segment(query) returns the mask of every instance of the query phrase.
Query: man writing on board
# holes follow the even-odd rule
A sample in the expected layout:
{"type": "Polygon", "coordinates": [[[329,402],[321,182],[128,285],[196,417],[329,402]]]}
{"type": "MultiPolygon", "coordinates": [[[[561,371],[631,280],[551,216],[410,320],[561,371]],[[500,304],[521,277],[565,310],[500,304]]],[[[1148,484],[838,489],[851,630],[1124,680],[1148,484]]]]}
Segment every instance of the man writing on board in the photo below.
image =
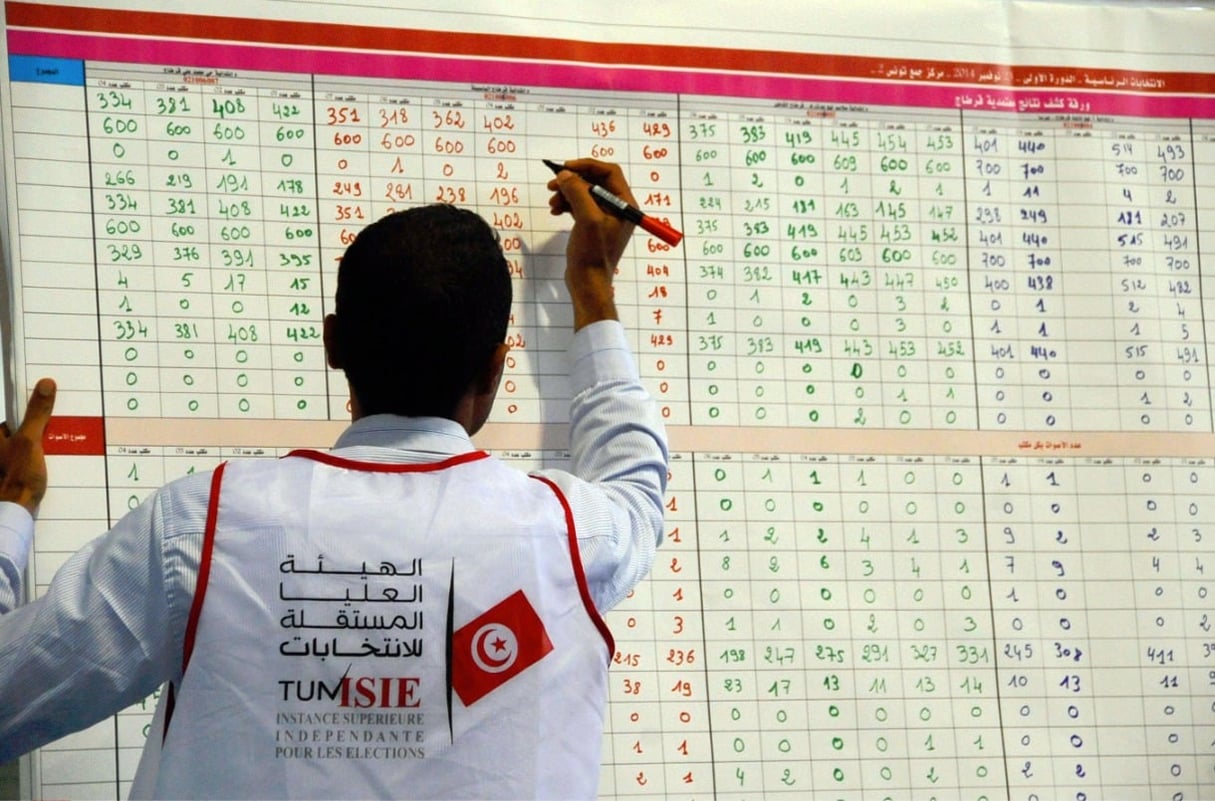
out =
{"type": "Polygon", "coordinates": [[[302,451],[280,460],[236,462],[170,483],[67,562],[41,598],[15,610],[37,509],[48,481],[39,443],[53,406],[54,382],[38,382],[20,428],[0,448],[0,763],[101,720],[167,683],[132,794],[198,798],[595,798],[612,638],[599,615],[618,603],[649,569],[662,534],[662,500],[668,468],[664,432],[652,400],[642,387],[614,307],[611,280],[633,227],[601,211],[588,192],[588,180],[634,202],[618,166],[578,159],[550,181],[552,213],[572,213],[565,277],[573,308],[571,470],[522,475],[475,448],[470,441],[489,415],[503,370],[511,288],[507,267],[494,231],[472,212],[435,205],[391,215],[365,229],[347,251],[340,268],[334,313],[325,322],[325,346],[330,365],[347,372],[353,421],[330,452],[302,451]]]}

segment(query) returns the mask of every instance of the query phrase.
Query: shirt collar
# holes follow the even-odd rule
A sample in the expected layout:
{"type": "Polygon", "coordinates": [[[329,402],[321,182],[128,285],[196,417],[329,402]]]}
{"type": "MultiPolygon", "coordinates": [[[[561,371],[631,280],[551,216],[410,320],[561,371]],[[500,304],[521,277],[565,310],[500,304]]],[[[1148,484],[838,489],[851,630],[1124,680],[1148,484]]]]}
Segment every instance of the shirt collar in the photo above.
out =
{"type": "Polygon", "coordinates": [[[434,417],[408,417],[389,414],[377,414],[364,417],[354,422],[343,432],[334,445],[335,449],[362,447],[388,448],[445,455],[456,455],[477,450],[462,425],[449,419],[434,417]]]}

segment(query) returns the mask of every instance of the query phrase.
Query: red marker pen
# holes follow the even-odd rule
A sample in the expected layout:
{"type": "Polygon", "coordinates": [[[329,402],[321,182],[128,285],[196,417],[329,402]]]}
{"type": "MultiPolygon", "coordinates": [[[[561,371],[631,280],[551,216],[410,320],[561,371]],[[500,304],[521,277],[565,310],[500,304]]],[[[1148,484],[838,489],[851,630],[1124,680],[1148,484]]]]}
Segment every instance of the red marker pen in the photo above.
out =
{"type": "MultiPolygon", "coordinates": [[[[660,219],[646,214],[609,191],[595,184],[590,184],[590,192],[602,208],[612,214],[637,225],[672,246],[678,245],[684,235],[660,219]]],[[[542,160],[555,174],[565,169],[561,164],[547,159],[542,160]]]]}

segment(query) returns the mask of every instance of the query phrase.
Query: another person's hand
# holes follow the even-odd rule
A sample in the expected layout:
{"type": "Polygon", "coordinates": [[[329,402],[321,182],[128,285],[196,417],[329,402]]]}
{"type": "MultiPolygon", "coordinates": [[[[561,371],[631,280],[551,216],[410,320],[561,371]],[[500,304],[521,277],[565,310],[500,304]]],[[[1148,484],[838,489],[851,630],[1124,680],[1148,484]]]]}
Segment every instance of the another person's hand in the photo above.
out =
{"type": "Polygon", "coordinates": [[[602,210],[589,192],[589,183],[598,184],[632,205],[637,205],[622,171],[618,165],[593,159],[578,159],[565,162],[563,171],[549,181],[548,188],[554,192],[549,202],[551,214],[572,213],[575,223],[570,233],[566,251],[567,263],[565,279],[574,306],[575,330],[600,319],[618,319],[611,289],[613,273],[633,233],[634,225],[602,210]]]}
{"type": "Polygon", "coordinates": [[[34,515],[47,489],[47,469],[42,444],[43,434],[52,414],[56,391],[55,381],[44,377],[36,385],[27,406],[23,420],[16,432],[11,432],[5,423],[0,432],[0,501],[11,501],[22,505],[34,515]]]}

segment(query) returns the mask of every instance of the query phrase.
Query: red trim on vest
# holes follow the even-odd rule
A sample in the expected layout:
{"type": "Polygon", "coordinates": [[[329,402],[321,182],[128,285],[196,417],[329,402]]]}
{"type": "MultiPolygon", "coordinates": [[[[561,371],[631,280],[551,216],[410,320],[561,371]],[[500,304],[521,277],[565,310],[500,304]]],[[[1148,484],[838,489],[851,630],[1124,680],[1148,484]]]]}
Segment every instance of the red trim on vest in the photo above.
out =
{"type": "Polygon", "coordinates": [[[581,599],[589,616],[602,635],[608,647],[608,661],[610,665],[614,650],[614,638],[608,626],[595,606],[590,594],[579,550],[574,519],[570,505],[559,487],[551,480],[543,476],[531,475],[530,477],[547,485],[553,491],[563,508],[566,521],[572,565],[581,599]]]}
{"type": "Polygon", "coordinates": [[[218,512],[219,493],[226,462],[218,466],[213,474],[202,549],[200,556],[198,577],[185,636],[182,671],[183,676],[192,654],[197,627],[209,578],[218,512]]]}
{"type": "MultiPolygon", "coordinates": [[[[226,462],[222,462],[215,470],[212,476],[207,516],[204,531],[204,540],[200,555],[199,568],[196,586],[184,638],[182,669],[183,678],[189,663],[194,646],[194,641],[209,577],[214,542],[215,526],[218,514],[219,491],[226,462]]],[[[169,682],[162,736],[162,742],[167,736],[175,707],[175,685],[169,682]]]]}
{"type": "Polygon", "coordinates": [[[175,707],[175,686],[172,682],[168,682],[167,685],[166,713],[162,727],[161,738],[162,747],[167,736],[169,728],[173,715],[175,707]]]}
{"type": "Polygon", "coordinates": [[[484,451],[474,451],[457,455],[434,463],[384,463],[361,461],[338,456],[331,453],[306,449],[290,451],[287,456],[311,459],[331,466],[361,471],[394,473],[434,471],[487,458],[489,454],[484,451]]]}

